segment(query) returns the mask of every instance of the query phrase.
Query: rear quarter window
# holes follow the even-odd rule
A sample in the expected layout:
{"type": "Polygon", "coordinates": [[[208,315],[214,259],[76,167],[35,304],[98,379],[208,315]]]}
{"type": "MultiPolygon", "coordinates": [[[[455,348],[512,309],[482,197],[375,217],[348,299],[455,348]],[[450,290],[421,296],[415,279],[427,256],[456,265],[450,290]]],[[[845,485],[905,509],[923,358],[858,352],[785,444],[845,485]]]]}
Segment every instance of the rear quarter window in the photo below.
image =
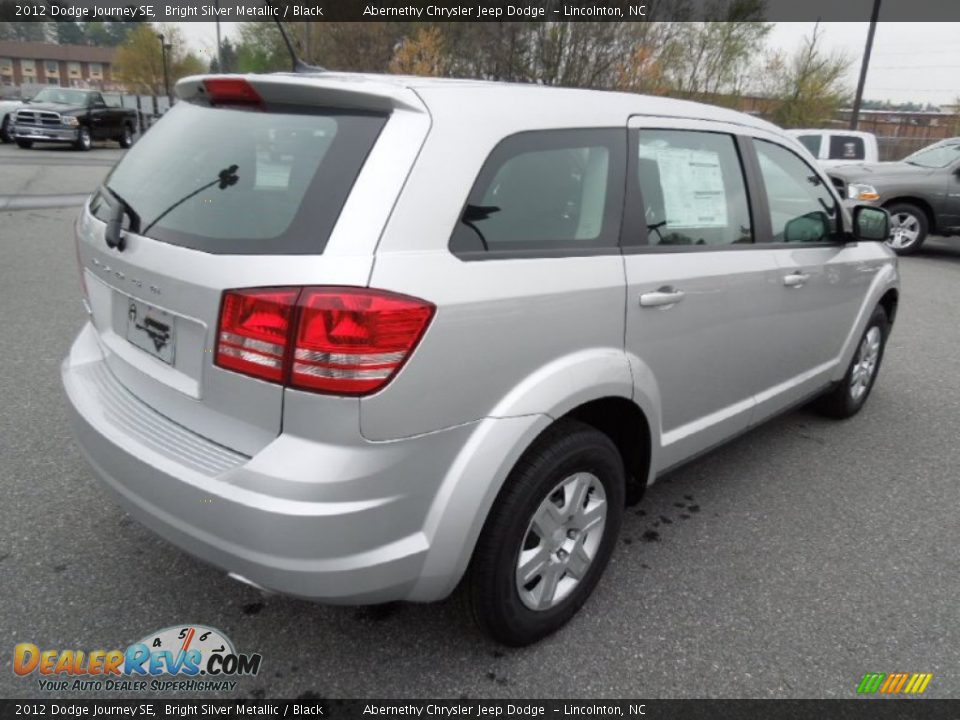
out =
{"type": "Polygon", "coordinates": [[[797,140],[816,158],[818,158],[821,146],[822,136],[817,134],[797,135],[797,140]]]}
{"type": "MultiPolygon", "coordinates": [[[[108,177],[105,184],[140,215],[140,233],[165,242],[218,254],[318,254],[322,251],[367,156],[386,121],[386,116],[315,108],[270,107],[266,112],[209,107],[180,101],[128,153],[108,177]]],[[[106,222],[107,206],[94,199],[90,211],[106,222]]]]}
{"type": "Polygon", "coordinates": [[[587,253],[618,247],[625,172],[625,131],[621,129],[578,129],[524,132],[504,139],[491,153],[478,175],[450,241],[451,252],[464,257],[482,257],[505,253],[539,254],[587,253]]]}

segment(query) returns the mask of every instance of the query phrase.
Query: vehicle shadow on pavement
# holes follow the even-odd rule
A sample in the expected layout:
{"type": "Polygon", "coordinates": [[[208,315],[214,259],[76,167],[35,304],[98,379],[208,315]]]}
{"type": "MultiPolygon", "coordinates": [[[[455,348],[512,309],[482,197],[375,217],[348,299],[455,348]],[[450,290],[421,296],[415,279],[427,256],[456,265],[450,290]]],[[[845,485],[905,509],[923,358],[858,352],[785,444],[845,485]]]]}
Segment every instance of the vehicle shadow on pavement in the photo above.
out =
{"type": "Polygon", "coordinates": [[[923,258],[927,258],[960,262],[960,238],[942,239],[929,239],[914,257],[923,258]]]}

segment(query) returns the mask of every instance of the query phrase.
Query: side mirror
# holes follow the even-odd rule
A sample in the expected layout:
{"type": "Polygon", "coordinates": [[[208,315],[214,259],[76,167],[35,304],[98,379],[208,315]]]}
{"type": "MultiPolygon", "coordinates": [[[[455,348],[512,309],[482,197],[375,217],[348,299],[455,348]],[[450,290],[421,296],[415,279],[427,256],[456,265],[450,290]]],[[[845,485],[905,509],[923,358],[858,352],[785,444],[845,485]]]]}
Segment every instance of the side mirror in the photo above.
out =
{"type": "Polygon", "coordinates": [[[853,239],[859,241],[872,241],[883,242],[889,239],[890,233],[890,215],[885,209],[868,205],[856,205],[853,210],[853,239]]]}
{"type": "Polygon", "coordinates": [[[830,235],[829,219],[823,211],[815,211],[792,219],[785,224],[783,236],[785,242],[791,243],[820,242],[830,235]]]}

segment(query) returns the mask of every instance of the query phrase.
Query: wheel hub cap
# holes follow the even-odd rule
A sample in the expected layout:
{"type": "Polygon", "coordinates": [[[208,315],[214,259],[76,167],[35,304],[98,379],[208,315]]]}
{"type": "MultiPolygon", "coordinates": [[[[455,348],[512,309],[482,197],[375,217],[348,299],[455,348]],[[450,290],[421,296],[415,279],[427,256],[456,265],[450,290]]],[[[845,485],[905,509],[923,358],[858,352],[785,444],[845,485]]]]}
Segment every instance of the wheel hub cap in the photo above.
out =
{"type": "Polygon", "coordinates": [[[607,504],[603,487],[598,477],[588,472],[580,472],[569,476],[559,483],[542,501],[533,515],[522,541],[516,564],[516,581],[518,594],[525,606],[533,610],[548,610],[563,601],[584,578],[598,551],[605,527],[607,504]]]}

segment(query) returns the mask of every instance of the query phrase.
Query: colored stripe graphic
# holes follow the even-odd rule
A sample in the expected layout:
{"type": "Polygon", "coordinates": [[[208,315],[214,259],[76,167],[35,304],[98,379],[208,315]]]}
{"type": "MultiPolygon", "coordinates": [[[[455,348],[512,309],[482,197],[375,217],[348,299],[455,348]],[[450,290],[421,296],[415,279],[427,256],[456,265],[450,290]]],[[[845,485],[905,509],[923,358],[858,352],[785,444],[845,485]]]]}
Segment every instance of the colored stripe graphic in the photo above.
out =
{"type": "Polygon", "coordinates": [[[881,688],[880,692],[888,694],[898,694],[908,678],[908,673],[893,673],[888,676],[887,680],[881,688]]]}
{"type": "Polygon", "coordinates": [[[877,693],[891,695],[903,693],[908,694],[923,694],[933,677],[932,673],[866,673],[855,691],[859,694],[870,694],[877,693]]]}
{"type": "Polygon", "coordinates": [[[923,693],[933,676],[931,673],[915,673],[912,677],[907,687],[904,692],[912,694],[919,694],[923,693]]]}
{"type": "Polygon", "coordinates": [[[866,673],[857,689],[857,693],[866,694],[871,694],[877,692],[886,676],[882,673],[866,673]]]}

